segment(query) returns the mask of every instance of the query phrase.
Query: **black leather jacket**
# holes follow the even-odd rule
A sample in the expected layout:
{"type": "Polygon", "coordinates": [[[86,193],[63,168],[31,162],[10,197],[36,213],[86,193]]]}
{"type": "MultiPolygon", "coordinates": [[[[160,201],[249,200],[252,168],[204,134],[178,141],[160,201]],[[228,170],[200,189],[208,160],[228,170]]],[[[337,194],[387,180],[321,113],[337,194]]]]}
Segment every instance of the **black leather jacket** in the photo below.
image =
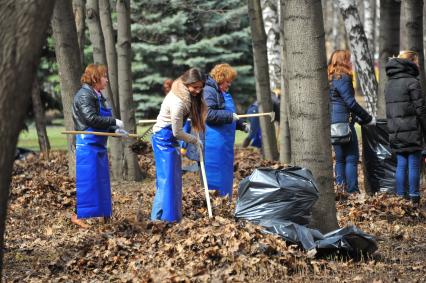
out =
{"type": "MultiPolygon", "coordinates": [[[[73,107],[72,111],[75,130],[83,131],[90,127],[94,129],[106,130],[112,132],[114,132],[116,128],[116,120],[112,117],[103,117],[99,115],[100,106],[99,104],[97,95],[93,89],[88,85],[84,84],[74,97],[73,103],[73,107]]],[[[106,100],[101,94],[100,101],[103,107],[106,107],[106,100]]]]}

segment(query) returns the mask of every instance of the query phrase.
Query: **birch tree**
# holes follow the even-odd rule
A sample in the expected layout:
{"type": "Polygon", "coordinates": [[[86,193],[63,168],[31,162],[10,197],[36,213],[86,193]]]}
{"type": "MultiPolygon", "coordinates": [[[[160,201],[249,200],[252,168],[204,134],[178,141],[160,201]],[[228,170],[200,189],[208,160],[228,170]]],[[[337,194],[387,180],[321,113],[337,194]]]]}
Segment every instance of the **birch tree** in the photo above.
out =
{"type": "Polygon", "coordinates": [[[375,48],[375,31],[376,9],[376,0],[363,0],[364,5],[364,21],[365,33],[368,43],[368,47],[371,52],[371,56],[373,60],[373,64],[374,62],[375,48]]]}
{"type": "Polygon", "coordinates": [[[404,20],[404,24],[407,32],[406,35],[407,39],[406,44],[406,49],[411,50],[417,52],[419,56],[420,74],[420,79],[421,85],[423,90],[426,90],[426,81],[424,63],[423,38],[423,0],[405,0],[401,3],[403,3],[405,15],[404,20]]]}
{"type": "Polygon", "coordinates": [[[291,137],[291,155],[293,164],[310,169],[314,176],[321,196],[314,207],[312,226],[318,228],[323,232],[333,230],[338,226],[336,216],[335,197],[333,189],[333,171],[330,138],[330,128],[328,103],[328,85],[326,71],[327,67],[326,62],[323,21],[320,0],[285,0],[284,5],[284,23],[285,43],[289,90],[289,118],[291,137]]]}
{"type": "Polygon", "coordinates": [[[278,0],[261,0],[262,14],[266,36],[267,55],[268,59],[269,74],[270,86],[271,90],[281,88],[280,81],[281,65],[280,65],[279,30],[278,7],[278,0]]]}
{"type": "MultiPolygon", "coordinates": [[[[61,97],[63,108],[65,130],[74,130],[74,123],[72,117],[72,113],[73,97],[80,87],[80,80],[82,67],[80,62],[80,48],[79,50],[76,28],[72,8],[72,4],[71,0],[57,1],[55,7],[52,19],[52,25],[53,35],[55,42],[55,51],[58,67],[61,90],[61,97]]],[[[75,176],[75,157],[74,153],[75,143],[75,136],[71,135],[67,135],[68,163],[70,176],[75,176]]]]}
{"type": "Polygon", "coordinates": [[[400,33],[400,25],[399,21],[400,17],[401,5],[400,1],[394,0],[380,0],[380,15],[379,58],[379,87],[377,107],[377,118],[386,119],[386,106],[384,92],[385,86],[388,80],[385,69],[385,66],[389,58],[398,54],[399,53],[400,33]]]}
{"type": "MultiPolygon", "coordinates": [[[[133,101],[131,69],[131,42],[130,19],[130,0],[118,0],[116,5],[117,15],[117,44],[118,66],[118,82],[121,119],[124,123],[125,129],[132,133],[136,133],[135,109],[135,105],[133,101]]],[[[125,179],[137,181],[142,179],[142,174],[138,163],[137,156],[129,149],[130,142],[128,139],[122,142],[125,144],[124,152],[123,167],[124,180],[125,179]]]]}
{"type": "MultiPolygon", "coordinates": [[[[254,71],[256,82],[256,95],[259,102],[259,112],[272,112],[272,104],[268,68],[268,63],[266,43],[266,35],[263,23],[261,6],[260,4],[260,0],[248,0],[248,10],[253,46],[254,67],[254,71]]],[[[262,135],[262,145],[264,158],[268,160],[278,160],[279,157],[278,152],[274,126],[269,117],[260,117],[260,123],[262,135]]]]}
{"type": "Polygon", "coordinates": [[[31,98],[31,91],[40,57],[42,45],[45,41],[47,30],[54,4],[54,0],[2,0],[0,4],[0,75],[0,91],[1,95],[0,104],[0,217],[0,279],[2,275],[4,246],[4,236],[10,187],[11,176],[16,146],[19,133],[24,121],[25,113],[31,98]]]}
{"type": "Polygon", "coordinates": [[[377,96],[378,86],[374,71],[373,62],[364,31],[355,2],[355,0],[338,0],[340,10],[344,20],[345,27],[349,41],[351,52],[355,59],[355,67],[360,84],[366,103],[367,110],[374,116],[376,115],[377,103],[377,96]]]}

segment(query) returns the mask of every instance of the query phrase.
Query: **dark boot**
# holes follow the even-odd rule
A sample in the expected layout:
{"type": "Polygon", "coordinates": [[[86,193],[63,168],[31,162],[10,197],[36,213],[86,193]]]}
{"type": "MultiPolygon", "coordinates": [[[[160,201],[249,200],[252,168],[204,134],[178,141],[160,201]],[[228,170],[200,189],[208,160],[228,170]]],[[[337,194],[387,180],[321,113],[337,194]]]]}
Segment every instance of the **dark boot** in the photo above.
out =
{"type": "Polygon", "coordinates": [[[410,197],[410,199],[414,207],[418,208],[420,204],[420,196],[413,196],[415,197],[410,197]]]}

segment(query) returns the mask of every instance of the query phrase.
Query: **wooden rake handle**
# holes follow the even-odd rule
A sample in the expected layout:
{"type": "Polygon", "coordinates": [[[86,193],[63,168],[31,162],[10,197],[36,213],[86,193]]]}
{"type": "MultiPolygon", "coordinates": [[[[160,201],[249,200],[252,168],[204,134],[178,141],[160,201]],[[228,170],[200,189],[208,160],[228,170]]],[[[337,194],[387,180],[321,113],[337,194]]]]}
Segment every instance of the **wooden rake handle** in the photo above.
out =
{"type": "Polygon", "coordinates": [[[62,131],[61,134],[70,134],[74,135],[81,134],[88,134],[100,136],[104,136],[119,137],[125,137],[138,138],[140,137],[136,134],[130,134],[127,136],[121,134],[105,132],[97,132],[79,131],[62,131]]]}

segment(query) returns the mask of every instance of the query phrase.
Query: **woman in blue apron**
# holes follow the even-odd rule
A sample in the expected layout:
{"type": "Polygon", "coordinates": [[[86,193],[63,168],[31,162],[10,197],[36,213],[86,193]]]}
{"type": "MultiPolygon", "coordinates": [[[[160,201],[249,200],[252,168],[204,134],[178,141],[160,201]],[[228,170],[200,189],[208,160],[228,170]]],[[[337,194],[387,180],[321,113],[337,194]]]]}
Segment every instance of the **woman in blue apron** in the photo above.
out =
{"type": "MultiPolygon", "coordinates": [[[[110,218],[112,214],[112,208],[110,184],[108,156],[107,147],[107,137],[88,134],[78,134],[76,138],[76,214],[72,215],[71,220],[74,223],[87,229],[88,225],[81,219],[95,217],[102,217],[106,220],[110,218]]],[[[84,74],[81,76],[82,87],[75,95],[73,103],[73,117],[75,130],[88,132],[95,131],[114,132],[124,134],[128,133],[123,128],[123,121],[112,118],[112,110],[106,106],[106,101],[101,92],[108,84],[107,71],[105,65],[91,64],[86,67],[84,74]]]]}
{"type": "Polygon", "coordinates": [[[235,135],[236,129],[248,132],[249,128],[248,124],[241,122],[236,114],[235,106],[232,97],[228,91],[232,81],[236,78],[237,72],[228,64],[219,64],[212,69],[205,85],[203,95],[208,108],[206,122],[205,144],[204,148],[205,154],[205,163],[208,186],[208,189],[217,190],[220,196],[227,196],[232,197],[233,175],[234,149],[235,135]]]}
{"type": "Polygon", "coordinates": [[[198,135],[194,135],[187,133],[183,130],[183,123],[190,116],[192,126],[196,133],[204,132],[205,128],[205,123],[206,107],[201,93],[204,85],[204,76],[197,68],[191,68],[180,77],[173,82],[171,90],[166,96],[162,103],[160,111],[156,123],[153,127],[152,145],[154,153],[156,169],[156,191],[151,214],[151,220],[161,220],[171,222],[179,222],[182,216],[182,178],[180,148],[177,140],[179,140],[199,146],[202,145],[198,135]]]}

